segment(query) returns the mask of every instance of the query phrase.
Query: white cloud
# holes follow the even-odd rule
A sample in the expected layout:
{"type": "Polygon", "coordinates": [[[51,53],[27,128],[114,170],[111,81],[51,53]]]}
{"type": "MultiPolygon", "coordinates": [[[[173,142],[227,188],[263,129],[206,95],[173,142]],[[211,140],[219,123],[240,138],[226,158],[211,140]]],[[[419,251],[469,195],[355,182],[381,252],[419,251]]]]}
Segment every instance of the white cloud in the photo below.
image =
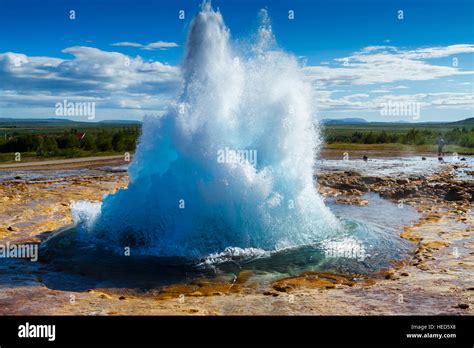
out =
{"type": "Polygon", "coordinates": [[[153,43],[145,44],[138,43],[132,42],[119,42],[111,44],[113,46],[134,47],[140,48],[143,50],[156,50],[154,49],[165,50],[171,48],[179,47],[178,43],[162,41],[158,41],[153,43]]]}
{"type": "Polygon", "coordinates": [[[459,44],[457,45],[453,45],[442,47],[421,48],[413,50],[407,51],[401,51],[400,54],[403,58],[412,59],[426,59],[439,58],[468,53],[474,53],[474,44],[459,44]]]}
{"type": "Polygon", "coordinates": [[[471,111],[474,107],[474,97],[472,92],[458,93],[445,92],[429,93],[431,89],[430,81],[445,77],[451,77],[468,76],[474,74],[473,70],[462,70],[458,67],[432,64],[428,59],[445,57],[463,53],[472,54],[474,50],[474,45],[463,44],[441,47],[422,48],[411,50],[401,50],[393,46],[368,46],[350,56],[334,59],[339,65],[335,67],[325,66],[310,66],[303,68],[306,74],[318,91],[317,96],[317,104],[321,110],[340,111],[380,111],[381,105],[389,101],[401,103],[420,103],[422,108],[463,110],[471,111]],[[390,84],[402,81],[425,81],[427,93],[405,94],[393,94],[389,91],[401,91],[410,88],[401,84],[394,86],[390,84]],[[341,86],[345,86],[348,93],[352,90],[358,92],[335,97],[336,92],[341,86]],[[374,94],[373,98],[359,91],[364,90],[365,86],[373,86],[370,92],[374,94]]]}
{"type": "Polygon", "coordinates": [[[361,93],[357,94],[354,94],[346,96],[347,99],[350,100],[356,100],[365,99],[370,97],[370,95],[361,93]]]}
{"type": "Polygon", "coordinates": [[[158,41],[158,42],[151,43],[145,46],[144,47],[145,50],[149,50],[160,49],[162,50],[170,48],[178,47],[177,43],[171,42],[158,41]]]}
{"type": "Polygon", "coordinates": [[[111,46],[116,46],[133,47],[143,47],[143,45],[139,43],[129,42],[119,42],[111,44],[111,46]]]}
{"type": "Polygon", "coordinates": [[[21,54],[9,52],[0,54],[0,88],[2,95],[0,106],[5,107],[15,107],[27,105],[34,105],[44,107],[52,107],[57,102],[63,99],[87,101],[92,100],[97,102],[98,106],[112,108],[149,109],[161,109],[176,93],[180,86],[181,81],[179,68],[158,62],[146,62],[140,56],[130,57],[120,53],[104,51],[91,47],[75,46],[64,49],[63,52],[73,55],[71,59],[63,59],[44,57],[31,57],[21,54]]]}
{"type": "Polygon", "coordinates": [[[421,59],[445,57],[454,54],[474,52],[474,45],[461,44],[442,47],[425,48],[408,51],[401,51],[393,46],[369,46],[350,56],[336,59],[334,60],[342,65],[337,67],[321,66],[309,66],[303,69],[307,75],[313,82],[317,88],[321,88],[338,85],[366,85],[382,83],[391,83],[399,81],[425,81],[450,76],[474,74],[472,70],[462,70],[457,67],[431,64],[421,59]]]}
{"type": "Polygon", "coordinates": [[[448,92],[438,93],[420,93],[409,95],[389,95],[377,96],[373,98],[361,98],[359,94],[345,96],[333,99],[330,92],[324,93],[317,93],[317,101],[320,109],[325,110],[342,111],[346,110],[359,111],[379,111],[382,105],[389,102],[394,103],[420,103],[422,108],[431,108],[469,110],[474,109],[474,95],[471,93],[452,93],[448,92]]]}
{"type": "MultiPolygon", "coordinates": [[[[70,54],[71,58],[34,57],[12,52],[0,53],[0,90],[2,94],[0,101],[0,107],[20,108],[24,107],[52,109],[55,103],[66,98],[72,101],[95,101],[99,112],[101,108],[123,110],[163,112],[165,108],[175,97],[181,86],[181,78],[179,68],[156,61],[147,61],[139,56],[131,57],[118,52],[103,51],[93,47],[76,46],[63,49],[64,53],[70,54]]],[[[369,46],[347,57],[348,67],[340,63],[346,61],[343,57],[334,60],[338,66],[334,67],[326,65],[309,66],[302,68],[315,87],[315,98],[320,109],[333,111],[348,110],[375,111],[380,110],[380,105],[390,100],[394,102],[419,102],[423,108],[454,109],[470,110],[474,108],[473,93],[465,81],[466,93],[428,93],[433,80],[447,76],[454,77],[472,75],[474,71],[462,70],[457,67],[430,64],[426,59],[455,54],[471,52],[473,45],[453,45],[445,47],[426,48],[404,51],[392,46],[369,46]],[[395,95],[408,88],[399,81],[426,81],[426,93],[395,95]]],[[[146,45],[130,42],[117,42],[114,46],[127,46],[145,49],[146,45]]],[[[172,43],[157,41],[149,49],[158,49],[165,46],[174,47],[172,43]]]]}
{"type": "Polygon", "coordinates": [[[395,46],[381,45],[379,46],[368,46],[362,49],[361,52],[368,53],[376,51],[385,50],[396,50],[396,48],[395,46]]]}

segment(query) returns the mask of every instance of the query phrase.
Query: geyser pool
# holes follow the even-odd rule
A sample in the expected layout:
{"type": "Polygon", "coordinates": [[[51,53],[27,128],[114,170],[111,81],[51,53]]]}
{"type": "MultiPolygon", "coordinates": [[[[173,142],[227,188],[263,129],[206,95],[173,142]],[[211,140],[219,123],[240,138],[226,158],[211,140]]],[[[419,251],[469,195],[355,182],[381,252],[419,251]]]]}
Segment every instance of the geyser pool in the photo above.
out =
{"type": "Polygon", "coordinates": [[[146,118],[137,151],[129,170],[130,182],[128,187],[106,197],[101,206],[76,210],[77,223],[83,237],[106,241],[120,249],[129,247],[142,254],[161,256],[179,256],[197,258],[224,251],[227,247],[271,251],[313,244],[338,234],[341,229],[339,222],[327,208],[316,191],[313,177],[316,152],[320,145],[310,84],[304,79],[297,59],[277,47],[266,12],[261,10],[262,23],[255,41],[245,50],[238,50],[232,43],[229,30],[225,25],[221,14],[213,10],[208,2],[204,4],[190,26],[182,69],[183,83],[182,94],[167,114],[160,118],[146,118]],[[219,160],[219,154],[230,149],[236,153],[255,153],[256,162],[240,157],[236,160],[219,160]]]}
{"type": "Polygon", "coordinates": [[[73,290],[82,290],[97,287],[152,289],[171,284],[191,282],[197,278],[222,279],[231,279],[243,271],[251,271],[252,280],[264,285],[270,281],[290,275],[298,275],[306,271],[325,271],[349,274],[371,274],[391,265],[393,261],[407,257],[413,249],[413,244],[399,237],[400,228],[420,218],[416,211],[408,206],[401,210],[397,204],[383,199],[373,192],[362,197],[370,202],[367,206],[354,206],[334,203],[333,199],[327,199],[328,206],[340,220],[344,230],[334,238],[329,238],[317,243],[275,251],[271,251],[254,248],[243,248],[230,247],[198,259],[190,257],[164,257],[139,253],[133,248],[128,257],[124,250],[118,254],[115,246],[105,240],[80,239],[81,232],[75,227],[62,229],[43,242],[40,251],[40,262],[57,271],[53,277],[45,277],[45,281],[52,286],[73,290]]]}

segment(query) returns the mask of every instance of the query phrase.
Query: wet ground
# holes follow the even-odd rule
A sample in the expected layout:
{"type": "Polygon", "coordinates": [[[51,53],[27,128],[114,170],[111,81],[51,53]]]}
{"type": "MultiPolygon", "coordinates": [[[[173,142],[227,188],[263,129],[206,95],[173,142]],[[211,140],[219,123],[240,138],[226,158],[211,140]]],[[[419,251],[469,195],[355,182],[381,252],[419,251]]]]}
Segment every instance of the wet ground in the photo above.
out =
{"type": "Polygon", "coordinates": [[[122,166],[109,166],[50,172],[46,170],[17,172],[12,179],[10,172],[0,174],[2,197],[0,241],[50,241],[42,246],[40,262],[14,259],[0,259],[0,312],[6,314],[350,314],[438,314],[447,313],[472,314],[474,251],[471,201],[464,198],[470,186],[461,186],[458,200],[448,201],[443,197],[424,195],[423,189],[432,185],[458,185],[451,182],[468,181],[472,157],[462,163],[442,163],[432,160],[423,161],[409,158],[397,159],[334,161],[326,160],[319,163],[321,182],[320,190],[331,210],[347,223],[347,235],[312,246],[270,254],[255,251],[254,255],[241,255],[234,249],[197,262],[186,260],[118,256],[109,250],[79,243],[67,233],[51,239],[52,232],[71,223],[70,204],[78,200],[101,201],[103,194],[126,186],[127,178],[122,166]],[[414,185],[419,175],[433,178],[417,183],[421,194],[404,191],[401,205],[397,189],[414,185]],[[361,176],[344,175],[349,169],[361,176]],[[410,183],[395,181],[408,177],[410,183]],[[468,173],[460,174],[460,167],[468,173]],[[380,178],[379,183],[369,178],[380,178]]]}

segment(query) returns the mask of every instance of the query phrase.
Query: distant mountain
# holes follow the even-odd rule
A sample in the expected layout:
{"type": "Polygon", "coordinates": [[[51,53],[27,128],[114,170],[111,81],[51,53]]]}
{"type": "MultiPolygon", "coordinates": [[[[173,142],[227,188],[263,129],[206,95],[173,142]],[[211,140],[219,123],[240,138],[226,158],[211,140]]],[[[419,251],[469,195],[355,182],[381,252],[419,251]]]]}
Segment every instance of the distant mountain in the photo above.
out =
{"type": "Polygon", "coordinates": [[[381,124],[414,124],[412,125],[428,124],[453,125],[451,126],[462,125],[474,125],[474,117],[469,118],[453,122],[439,121],[417,122],[415,123],[404,120],[388,121],[376,121],[370,122],[362,118],[351,118],[335,119],[331,119],[325,118],[321,120],[321,124],[326,125],[347,125],[370,124],[374,125],[381,124]]]}
{"type": "Polygon", "coordinates": [[[353,118],[333,119],[328,119],[326,118],[321,120],[321,123],[325,125],[335,125],[354,124],[365,124],[369,123],[369,122],[362,118],[353,118]]]}
{"type": "Polygon", "coordinates": [[[130,120],[106,120],[95,122],[90,122],[60,118],[47,118],[43,119],[29,118],[0,118],[0,124],[12,124],[10,123],[19,124],[70,124],[68,123],[79,124],[83,123],[92,124],[110,124],[131,125],[138,125],[142,123],[140,121],[130,120]]]}
{"type": "Polygon", "coordinates": [[[104,120],[97,123],[106,124],[132,124],[137,125],[142,124],[142,122],[137,120],[104,120]]]}
{"type": "MultiPolygon", "coordinates": [[[[80,124],[82,123],[91,125],[96,124],[107,124],[130,125],[139,125],[143,122],[136,120],[106,120],[94,122],[90,122],[60,118],[46,118],[42,119],[30,118],[0,118],[0,124],[80,124]]],[[[379,124],[411,124],[411,122],[405,120],[389,121],[382,121],[370,122],[362,118],[349,118],[335,119],[325,118],[320,121],[322,125],[351,125],[370,124],[374,125],[379,124]]],[[[434,121],[426,122],[418,122],[412,124],[443,124],[455,126],[458,125],[467,125],[469,126],[474,125],[474,117],[473,117],[453,122],[438,122],[434,121]]]]}
{"type": "Polygon", "coordinates": [[[474,124],[474,117],[471,117],[466,119],[448,123],[448,124],[452,125],[463,124],[470,124],[468,125],[474,124]]]}
{"type": "Polygon", "coordinates": [[[38,124],[39,123],[43,124],[46,123],[71,123],[75,121],[73,121],[68,119],[50,118],[43,119],[25,118],[0,118],[0,124],[9,123],[27,123],[29,124],[34,123],[38,124]]]}

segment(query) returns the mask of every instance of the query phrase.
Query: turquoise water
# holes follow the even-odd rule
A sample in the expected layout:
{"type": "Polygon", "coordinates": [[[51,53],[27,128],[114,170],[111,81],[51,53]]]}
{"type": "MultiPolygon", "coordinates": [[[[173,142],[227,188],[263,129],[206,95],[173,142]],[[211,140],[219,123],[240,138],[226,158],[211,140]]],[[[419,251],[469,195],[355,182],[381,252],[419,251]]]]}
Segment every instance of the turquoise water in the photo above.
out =
{"type": "Polygon", "coordinates": [[[147,289],[180,282],[186,282],[202,276],[209,277],[223,276],[229,278],[243,270],[250,270],[259,279],[272,279],[289,275],[296,275],[306,271],[328,271],[352,274],[369,274],[390,266],[393,261],[402,259],[411,253],[413,247],[411,243],[398,237],[402,228],[417,219],[417,214],[408,205],[402,208],[373,194],[368,194],[363,197],[369,200],[369,206],[355,206],[336,204],[329,200],[328,207],[340,220],[345,232],[336,238],[328,239],[316,244],[270,252],[253,248],[245,249],[231,248],[220,253],[212,254],[202,258],[164,257],[136,254],[132,248],[130,256],[118,253],[116,248],[112,248],[107,244],[80,238],[80,233],[74,227],[63,230],[42,244],[40,252],[40,261],[62,276],[51,276],[49,280],[59,287],[59,279],[69,287],[79,289],[93,286],[134,288],[147,289]]]}
{"type": "Polygon", "coordinates": [[[278,251],[312,244],[340,234],[343,228],[314,188],[314,159],[320,144],[318,125],[314,124],[315,109],[312,86],[305,77],[298,58],[278,47],[266,11],[260,11],[261,25],[257,33],[242,46],[233,41],[221,15],[206,1],[190,26],[181,71],[183,79],[182,93],[163,117],[149,117],[144,120],[142,132],[136,152],[128,170],[130,181],[128,187],[106,196],[101,206],[81,204],[75,206],[74,213],[82,238],[105,243],[119,250],[128,246],[143,255],[194,258],[204,258],[213,253],[222,253],[231,248],[235,252],[241,249],[248,253],[253,248],[257,253],[278,251]]]}

